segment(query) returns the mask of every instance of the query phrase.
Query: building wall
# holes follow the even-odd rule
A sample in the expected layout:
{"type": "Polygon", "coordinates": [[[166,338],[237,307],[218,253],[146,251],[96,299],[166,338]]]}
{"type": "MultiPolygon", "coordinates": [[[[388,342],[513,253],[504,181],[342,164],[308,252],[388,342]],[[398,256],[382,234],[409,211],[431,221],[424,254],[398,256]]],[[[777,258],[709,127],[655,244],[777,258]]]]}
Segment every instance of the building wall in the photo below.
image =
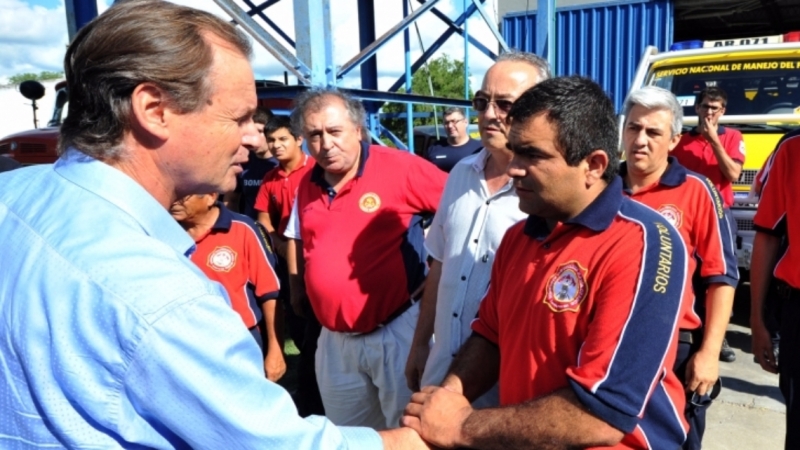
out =
{"type": "MultiPolygon", "coordinates": [[[[538,4],[539,0],[497,0],[498,4],[498,17],[501,18],[508,14],[515,13],[535,12],[538,8],[538,4]]],[[[557,8],[591,4],[594,3],[608,3],[610,0],[556,0],[556,4],[557,8]]]]}
{"type": "MultiPolygon", "coordinates": [[[[673,0],[622,0],[622,1],[587,4],[576,6],[564,6],[556,8],[555,62],[553,68],[556,75],[581,75],[591,77],[601,85],[613,100],[616,107],[620,110],[644,50],[649,45],[655,46],[661,51],[667,50],[673,39],[673,0]]],[[[502,33],[509,46],[526,51],[535,51],[536,13],[507,13],[503,19],[502,33]]]]}

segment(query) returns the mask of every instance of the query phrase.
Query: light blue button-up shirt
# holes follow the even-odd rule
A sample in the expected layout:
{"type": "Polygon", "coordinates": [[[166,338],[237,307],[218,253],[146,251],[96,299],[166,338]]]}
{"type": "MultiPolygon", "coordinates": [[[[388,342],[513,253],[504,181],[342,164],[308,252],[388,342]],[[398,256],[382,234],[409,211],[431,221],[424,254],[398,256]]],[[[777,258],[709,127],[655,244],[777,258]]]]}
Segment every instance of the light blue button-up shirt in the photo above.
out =
{"type": "Polygon", "coordinates": [[[287,391],[265,379],[258,346],[230,306],[221,287],[207,280],[187,257],[194,242],[155,199],[124,173],[73,150],[55,164],[21,169],[0,174],[0,449],[69,447],[86,448],[208,448],[309,449],[382,448],[379,435],[370,429],[338,427],[321,417],[300,419],[287,391]]]}

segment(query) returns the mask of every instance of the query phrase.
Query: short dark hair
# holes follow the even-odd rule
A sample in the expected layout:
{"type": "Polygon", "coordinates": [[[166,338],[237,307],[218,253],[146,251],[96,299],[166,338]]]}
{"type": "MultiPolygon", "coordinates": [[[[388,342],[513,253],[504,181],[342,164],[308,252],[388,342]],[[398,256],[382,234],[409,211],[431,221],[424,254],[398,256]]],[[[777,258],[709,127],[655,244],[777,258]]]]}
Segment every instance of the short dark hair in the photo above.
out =
{"type": "Polygon", "coordinates": [[[553,78],[545,80],[525,92],[514,103],[506,118],[512,123],[522,123],[540,114],[546,114],[546,119],[556,127],[558,149],[563,152],[566,162],[571,166],[576,166],[596,149],[603,149],[608,156],[609,163],[602,177],[604,181],[609,182],[617,175],[619,164],[619,137],[614,106],[600,86],[589,78],[571,76],[553,78]]]}
{"type": "Polygon", "coordinates": [[[723,107],[726,107],[728,97],[726,92],[722,88],[714,86],[710,86],[712,87],[707,87],[699,92],[696,96],[695,101],[695,105],[700,105],[705,98],[711,101],[720,101],[723,107]]]}
{"type": "Polygon", "coordinates": [[[262,107],[258,107],[255,112],[253,116],[253,121],[259,124],[266,125],[270,119],[274,117],[274,115],[270,109],[262,107]]]}
{"type": "Polygon", "coordinates": [[[454,114],[458,114],[462,116],[462,118],[465,118],[466,116],[465,110],[461,107],[453,106],[454,107],[449,107],[444,110],[442,117],[445,117],[454,114]]]}
{"type": "Polygon", "coordinates": [[[130,130],[132,113],[131,96],[137,86],[146,82],[153,83],[165,92],[169,106],[182,113],[197,111],[205,107],[211,95],[213,85],[208,77],[213,61],[213,48],[208,41],[209,36],[215,36],[249,59],[252,53],[251,45],[247,37],[232,24],[210,13],[164,1],[144,0],[129,0],[116,3],[101,15],[83,27],[77,34],[67,50],[64,61],[65,76],[70,99],[68,113],[60,129],[59,151],[63,152],[68,147],[73,146],[83,153],[102,160],[117,160],[124,157],[121,145],[124,133],[130,130]]]}
{"type": "Polygon", "coordinates": [[[264,130],[264,135],[267,136],[281,129],[287,129],[292,136],[296,139],[300,136],[292,129],[290,117],[285,115],[275,115],[269,119],[265,125],[264,130]]]}

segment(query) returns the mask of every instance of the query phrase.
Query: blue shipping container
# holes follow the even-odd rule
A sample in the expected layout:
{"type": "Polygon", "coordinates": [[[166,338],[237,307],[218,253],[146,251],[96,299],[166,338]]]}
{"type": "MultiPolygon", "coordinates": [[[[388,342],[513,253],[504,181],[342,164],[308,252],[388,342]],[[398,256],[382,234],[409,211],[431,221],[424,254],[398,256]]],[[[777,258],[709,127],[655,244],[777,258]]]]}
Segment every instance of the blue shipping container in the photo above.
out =
{"type": "MultiPolygon", "coordinates": [[[[625,0],[615,2],[597,3],[560,8],[556,8],[556,53],[554,72],[558,75],[571,75],[576,74],[590,77],[598,82],[610,96],[619,112],[644,50],[649,44],[665,52],[673,42],[673,0],[625,0]]],[[[510,47],[525,51],[534,51],[536,35],[536,12],[510,13],[503,17],[502,33],[510,47]]]]}

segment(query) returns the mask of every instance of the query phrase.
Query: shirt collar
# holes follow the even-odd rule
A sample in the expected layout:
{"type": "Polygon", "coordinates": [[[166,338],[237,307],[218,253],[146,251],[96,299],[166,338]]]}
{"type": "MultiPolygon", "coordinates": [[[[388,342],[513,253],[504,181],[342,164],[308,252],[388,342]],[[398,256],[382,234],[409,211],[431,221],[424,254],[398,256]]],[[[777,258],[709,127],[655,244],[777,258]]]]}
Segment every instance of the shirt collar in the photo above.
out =
{"type": "MultiPolygon", "coordinates": [[[[579,225],[594,231],[599,232],[608,228],[617,214],[623,201],[622,184],[621,177],[617,176],[606,187],[595,200],[591,203],[581,212],[573,218],[564,222],[564,224],[579,225]]],[[[531,215],[526,221],[524,231],[526,235],[535,238],[543,238],[550,234],[550,230],[547,226],[545,219],[531,215]]]]}
{"type": "Polygon", "coordinates": [[[163,206],[159,204],[151,194],[125,173],[105,163],[91,157],[73,148],[69,148],[55,163],[54,170],[60,175],[71,182],[104,199],[126,213],[139,223],[143,230],[149,235],[165,243],[181,254],[188,255],[194,250],[194,243],[192,239],[163,206]]]}
{"type": "Polygon", "coordinates": [[[278,174],[279,174],[284,177],[284,178],[306,166],[307,162],[308,164],[309,155],[305,153],[303,153],[303,159],[301,163],[291,172],[287,173],[283,166],[279,164],[277,168],[278,170],[278,174]]]}
{"type": "Polygon", "coordinates": [[[230,230],[232,224],[233,218],[233,213],[224,206],[221,202],[217,201],[215,204],[219,211],[219,214],[217,219],[212,227],[213,230],[230,230]]]}
{"type": "Polygon", "coordinates": [[[483,173],[490,154],[486,148],[482,147],[476,155],[476,157],[472,163],[472,167],[475,171],[479,173],[483,173]]]}
{"type": "MultiPolygon", "coordinates": [[[[669,155],[668,160],[668,166],[667,168],[659,180],[659,184],[664,186],[673,187],[682,185],[686,180],[687,172],[686,168],[681,165],[675,157],[669,155]]],[[[625,183],[625,178],[627,175],[627,164],[624,160],[620,165],[620,169],[619,173],[623,183],[623,189],[628,189],[628,187],[625,183]]]]}
{"type": "MultiPolygon", "coordinates": [[[[324,177],[324,170],[319,163],[312,168],[311,181],[320,186],[326,188],[330,186],[324,177]]],[[[369,145],[364,141],[360,142],[361,147],[358,170],[357,169],[356,177],[361,177],[363,174],[366,162],[369,156],[369,145]]]]}
{"type": "MultiPolygon", "coordinates": [[[[726,133],[726,129],[723,125],[718,125],[717,132],[718,135],[722,135],[726,133]]],[[[700,134],[698,130],[698,127],[694,126],[690,131],[690,135],[696,136],[700,134]]]]}

